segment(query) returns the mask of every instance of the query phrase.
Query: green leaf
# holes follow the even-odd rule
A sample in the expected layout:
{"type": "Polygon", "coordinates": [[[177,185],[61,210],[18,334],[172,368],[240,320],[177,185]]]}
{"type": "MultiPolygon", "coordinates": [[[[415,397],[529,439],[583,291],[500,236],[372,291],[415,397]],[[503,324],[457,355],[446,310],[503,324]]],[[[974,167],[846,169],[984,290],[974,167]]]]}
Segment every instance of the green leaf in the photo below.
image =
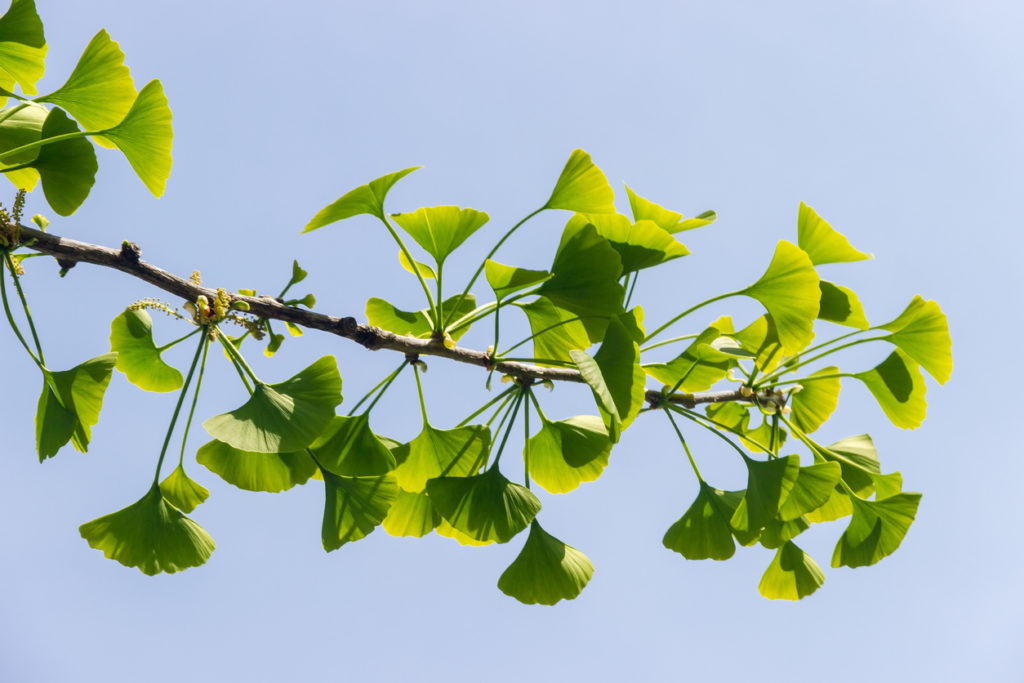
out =
{"type": "MultiPolygon", "coordinates": [[[[57,214],[63,216],[72,215],[88,196],[94,183],[98,166],[94,148],[86,137],[76,137],[42,146],[31,165],[39,174],[47,201],[57,214]]],[[[53,108],[47,117],[42,129],[42,140],[80,131],[78,127],[61,109],[53,108]]]]}
{"type": "Polygon", "coordinates": [[[487,426],[473,425],[446,430],[439,430],[425,423],[420,434],[403,448],[408,454],[396,471],[398,484],[406,491],[419,492],[424,490],[428,480],[444,475],[458,477],[476,474],[486,464],[491,436],[487,426]]]}
{"type": "Polygon", "coordinates": [[[602,420],[595,416],[585,415],[558,421],[549,421],[543,418],[542,430],[529,439],[529,457],[527,462],[531,478],[551,493],[566,493],[575,489],[582,483],[596,480],[607,466],[612,445],[602,420]]]}
{"type": "MultiPolygon", "coordinates": [[[[571,350],[583,350],[591,345],[586,329],[574,314],[557,307],[546,297],[539,297],[532,302],[519,306],[527,316],[533,336],[534,358],[568,361],[572,360],[570,354],[571,350]]],[[[541,361],[538,365],[547,365],[541,361]]]]}
{"type": "Polygon", "coordinates": [[[758,540],[763,547],[770,549],[777,549],[809,528],[810,524],[806,517],[801,516],[792,520],[784,521],[777,518],[768,521],[762,530],[758,540]]]}
{"type": "Polygon", "coordinates": [[[755,355],[754,365],[763,373],[768,373],[775,369],[784,357],[783,349],[779,339],[775,323],[770,315],[763,315],[746,327],[735,334],[734,338],[741,344],[742,348],[755,355]]]}
{"type": "Polygon", "coordinates": [[[179,389],[183,383],[182,375],[178,370],[165,363],[161,357],[161,351],[155,344],[152,334],[152,319],[146,311],[127,309],[112,321],[110,339],[111,351],[117,353],[116,368],[122,372],[131,383],[146,391],[159,392],[169,392],[179,389]]]}
{"type": "Polygon", "coordinates": [[[749,427],[750,418],[749,405],[732,402],[709,404],[705,409],[707,416],[720,428],[738,435],[744,446],[753,451],[760,452],[778,451],[786,441],[787,433],[783,427],[779,427],[775,436],[775,444],[771,443],[773,427],[765,418],[758,427],[753,429],[749,427]]]}
{"type": "Polygon", "coordinates": [[[549,272],[541,270],[532,270],[505,265],[488,259],[485,263],[485,276],[497,299],[500,300],[510,294],[543,282],[552,277],[549,272]]]}
{"type": "Polygon", "coordinates": [[[332,223],[358,215],[365,214],[375,216],[384,221],[383,203],[390,189],[400,180],[421,167],[412,167],[377,178],[366,185],[357,187],[322,209],[311,219],[302,232],[309,232],[332,223]]]}
{"type": "Polygon", "coordinates": [[[615,213],[614,192],[602,171],[593,163],[589,154],[577,148],[572,153],[556,183],[554,190],[543,209],[563,209],[578,213],[615,213]]]}
{"type": "Polygon", "coordinates": [[[121,150],[138,176],[153,195],[158,197],[162,195],[171,170],[172,162],[171,150],[173,138],[172,115],[160,81],[154,79],[142,88],[129,111],[122,121],[112,128],[102,131],[104,136],[121,150]]]}
{"type": "Polygon", "coordinates": [[[715,348],[711,344],[720,338],[723,331],[713,325],[702,332],[679,356],[667,363],[656,363],[646,364],[642,367],[647,374],[668,387],[672,387],[679,383],[679,390],[686,392],[704,391],[725,377],[729,369],[735,365],[734,357],[715,348]]]}
{"type": "Polygon", "coordinates": [[[570,356],[586,382],[593,392],[612,443],[617,442],[622,430],[626,429],[643,406],[645,393],[645,374],[639,363],[640,354],[637,342],[617,317],[610,320],[604,341],[594,358],[579,350],[570,351],[570,356]]]}
{"type": "MultiPolygon", "coordinates": [[[[432,315],[428,308],[415,312],[402,311],[383,299],[371,298],[366,303],[366,314],[369,324],[402,336],[409,336],[419,338],[430,338],[433,333],[432,315]]],[[[460,295],[453,296],[442,303],[442,318],[450,316],[453,322],[474,311],[476,307],[475,295],[470,294],[460,299],[460,295]]],[[[469,330],[470,326],[466,325],[450,332],[452,339],[457,340],[469,330]]]]}
{"type": "Polygon", "coordinates": [[[334,356],[324,356],[288,380],[272,385],[258,382],[250,399],[238,409],[208,419],[202,424],[211,436],[240,450],[263,453],[276,453],[294,451],[306,447],[316,439],[334,416],[334,409],[341,401],[342,382],[334,356]]]}
{"type": "Polygon", "coordinates": [[[369,411],[353,417],[334,416],[308,448],[313,452],[315,460],[334,474],[349,477],[382,476],[396,467],[396,460],[394,455],[372,431],[369,425],[369,411]]]}
{"type": "Polygon", "coordinates": [[[489,217],[486,213],[471,209],[462,209],[456,206],[423,207],[411,213],[392,214],[392,218],[400,226],[422,247],[434,257],[439,266],[445,261],[447,257],[478,229],[488,222],[489,217]]]}
{"type": "Polygon", "coordinates": [[[821,297],[819,308],[818,318],[837,324],[864,330],[868,329],[870,325],[865,316],[863,308],[857,296],[852,290],[821,279],[820,283],[821,297]]]}
{"type": "Polygon", "coordinates": [[[437,536],[453,539],[461,545],[477,547],[491,544],[496,541],[490,540],[479,541],[465,534],[451,526],[443,517],[436,527],[437,536]]]}
{"type": "Polygon", "coordinates": [[[830,366],[817,371],[801,381],[801,389],[793,394],[791,404],[793,422],[805,433],[811,433],[815,431],[829,418],[836,408],[841,385],[839,377],[827,377],[839,373],[839,368],[835,366],[830,366]]]}
{"type": "Polygon", "coordinates": [[[624,274],[659,265],[666,262],[690,254],[685,246],[677,241],[666,231],[650,220],[640,220],[632,224],[627,217],[620,214],[603,214],[589,215],[577,214],[568,222],[577,230],[588,224],[593,225],[599,234],[607,239],[620,256],[622,272],[624,274]]]}
{"type": "MultiPolygon", "coordinates": [[[[49,113],[45,107],[28,102],[27,105],[10,115],[0,123],[0,153],[7,152],[40,140],[43,126],[49,113]]],[[[29,167],[5,172],[6,177],[18,189],[32,190],[39,181],[39,173],[33,168],[29,167]]],[[[8,168],[29,164],[37,158],[40,150],[37,148],[19,153],[4,160],[0,168],[8,168]]]]}
{"type": "Polygon", "coordinates": [[[145,496],[135,503],[121,510],[81,525],[80,533],[90,546],[103,552],[106,557],[127,566],[137,568],[145,574],[154,575],[161,572],[173,573],[204,564],[215,548],[213,540],[201,527],[165,501],[159,486],[155,482],[145,496]]]}
{"type": "Polygon", "coordinates": [[[208,490],[188,477],[180,463],[159,485],[160,490],[165,500],[185,513],[190,513],[210,495],[208,490]]]}
{"type": "Polygon", "coordinates": [[[442,518],[434,509],[429,497],[425,492],[410,492],[400,488],[398,494],[391,506],[386,517],[383,522],[383,527],[389,535],[400,537],[422,537],[431,532],[440,522],[442,518]]]}
{"type": "Polygon", "coordinates": [[[604,334],[607,318],[623,312],[624,289],[618,281],[622,272],[620,256],[606,239],[600,236],[591,224],[581,226],[570,222],[563,233],[562,241],[551,269],[552,277],[539,287],[538,294],[545,296],[554,304],[580,317],[591,341],[600,341],[604,334]]]}
{"type": "Polygon", "coordinates": [[[752,532],[762,527],[771,519],[775,518],[782,502],[793,488],[800,471],[799,456],[791,455],[785,457],[763,461],[754,460],[743,455],[748,471],[748,484],[744,498],[739,504],[730,521],[731,526],[737,530],[752,532]]]}
{"type": "Polygon", "coordinates": [[[522,550],[513,562],[503,573],[497,584],[501,591],[525,604],[538,604],[553,605],[563,599],[573,599],[579,595],[592,576],[594,569],[588,558],[581,552],[550,535],[534,520],[531,524],[530,532],[522,550]]]}
{"type": "Polygon", "coordinates": [[[296,284],[304,280],[307,276],[308,272],[301,268],[296,260],[293,260],[292,274],[290,280],[290,284],[296,284]]]}
{"type": "Polygon", "coordinates": [[[429,279],[436,280],[436,275],[433,269],[428,265],[419,262],[413,261],[407,258],[404,251],[399,250],[399,259],[400,263],[405,270],[415,275],[418,271],[420,275],[425,279],[429,279]]]}
{"type": "Polygon", "coordinates": [[[920,493],[901,493],[876,501],[867,501],[852,496],[853,510],[852,519],[835,547],[831,563],[833,567],[847,566],[855,567],[872,565],[894,552],[898,548],[915,517],[921,497],[920,493]]]}
{"type": "Polygon", "coordinates": [[[807,254],[797,246],[787,241],[780,241],[768,269],[757,282],[740,292],[759,301],[767,310],[774,321],[783,352],[787,354],[794,354],[808,345],[814,339],[813,324],[818,315],[821,295],[818,276],[807,254]]]}
{"type": "Polygon", "coordinates": [[[668,210],[636,194],[633,190],[626,186],[626,190],[633,215],[634,221],[651,220],[664,230],[670,233],[676,233],[701,227],[713,223],[717,217],[715,211],[707,211],[694,218],[684,219],[682,214],[668,210]]]}
{"type": "Polygon", "coordinates": [[[137,94],[129,69],[124,63],[125,56],[118,44],[112,40],[105,29],[101,29],[92,39],[81,56],[75,68],[64,84],[57,90],[35,100],[41,102],[50,102],[67,110],[87,130],[96,131],[113,127],[123,120],[136,100],[137,94]]]}
{"type": "Polygon", "coordinates": [[[778,517],[782,521],[787,522],[798,518],[819,508],[829,500],[841,476],[842,472],[840,465],[834,462],[825,462],[799,468],[796,480],[779,509],[778,517]]]}
{"type": "Polygon", "coordinates": [[[502,475],[497,467],[491,467],[486,473],[469,477],[442,477],[429,480],[426,485],[426,490],[436,510],[456,529],[477,541],[505,543],[525,528],[534,519],[542,504],[530,490],[511,482],[502,475]]]}
{"type": "Polygon", "coordinates": [[[893,472],[888,474],[880,474],[872,475],[872,479],[875,484],[876,500],[881,500],[892,496],[901,493],[903,482],[901,472],[893,472]]]}
{"type": "Polygon", "coordinates": [[[45,72],[45,60],[47,49],[42,22],[36,10],[34,0],[13,0],[8,10],[0,19],[0,70],[10,78],[3,79],[5,86],[13,87],[13,82],[17,82],[25,94],[33,95],[37,92],[35,85],[45,72]]]}
{"type": "Polygon", "coordinates": [[[895,426],[905,429],[915,429],[922,423],[926,415],[925,384],[921,373],[916,363],[900,350],[896,349],[889,357],[873,369],[854,375],[867,386],[889,419],[895,426]]]}
{"type": "Polygon", "coordinates": [[[807,254],[814,265],[831,263],[859,261],[874,258],[871,254],[863,253],[852,247],[847,238],[835,230],[810,207],[801,202],[798,217],[798,244],[807,254]]]}
{"type": "Polygon", "coordinates": [[[329,471],[321,470],[325,485],[325,504],[322,528],[322,540],[324,549],[330,552],[349,542],[358,540],[370,534],[385,518],[398,493],[398,487],[393,474],[389,473],[381,476],[363,477],[348,477],[335,475],[329,471]]]}
{"type": "Polygon", "coordinates": [[[201,447],[196,454],[197,462],[203,465],[230,484],[247,491],[281,492],[299,484],[303,484],[317,471],[317,466],[305,450],[283,453],[259,453],[240,450],[220,441],[213,440],[201,447]]]}
{"type": "Polygon", "coordinates": [[[117,354],[109,353],[89,360],[69,370],[55,372],[44,370],[44,386],[38,402],[36,418],[36,432],[37,448],[40,462],[54,455],[70,440],[77,451],[86,452],[91,438],[91,427],[97,424],[105,391],[111,377],[117,354]]]}
{"type": "Polygon", "coordinates": [[[761,595],[769,599],[799,600],[815,592],[824,583],[824,574],[812,558],[792,542],[786,542],[777,552],[774,559],[763,575],[758,588],[761,595]]]}
{"type": "Polygon", "coordinates": [[[691,560],[701,560],[705,559],[722,560],[730,559],[735,552],[735,545],[729,521],[743,496],[743,492],[731,492],[714,488],[700,480],[700,489],[697,497],[683,516],[671,526],[665,534],[663,540],[665,547],[678,553],[691,560]]]}
{"type": "Polygon", "coordinates": [[[868,496],[874,489],[874,482],[871,475],[880,473],[880,465],[876,450],[870,436],[865,434],[845,438],[826,447],[813,447],[816,461],[838,462],[843,470],[842,478],[859,496],[868,496]]]}
{"type": "Polygon", "coordinates": [[[922,366],[942,385],[949,380],[952,369],[951,340],[946,316],[934,301],[925,301],[921,296],[915,296],[903,313],[893,321],[879,327],[892,333],[885,338],[922,366]]]}

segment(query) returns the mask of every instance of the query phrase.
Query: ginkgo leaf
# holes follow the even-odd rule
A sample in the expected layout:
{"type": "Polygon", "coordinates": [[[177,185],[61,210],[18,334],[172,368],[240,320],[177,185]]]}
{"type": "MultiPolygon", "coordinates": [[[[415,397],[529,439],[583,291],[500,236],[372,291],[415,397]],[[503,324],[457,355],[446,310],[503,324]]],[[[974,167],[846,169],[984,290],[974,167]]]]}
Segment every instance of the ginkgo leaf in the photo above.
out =
{"type": "MultiPolygon", "coordinates": [[[[420,338],[430,338],[433,333],[432,315],[429,309],[412,312],[402,311],[383,299],[370,297],[366,305],[366,314],[369,324],[402,336],[410,336],[420,338]]],[[[450,318],[453,322],[475,310],[476,302],[474,295],[469,294],[464,297],[456,295],[444,301],[441,306],[443,319],[450,318]]],[[[450,331],[450,336],[456,341],[470,329],[469,324],[450,331]]]]}
{"type": "Polygon", "coordinates": [[[48,51],[42,22],[36,10],[34,0],[12,0],[10,7],[0,19],[0,70],[10,78],[6,83],[12,87],[15,81],[26,95],[34,95],[37,91],[35,85],[45,72],[45,58],[48,51]]]}
{"type": "Polygon", "coordinates": [[[901,493],[903,481],[901,472],[893,472],[886,474],[874,474],[870,476],[875,484],[875,499],[880,500],[901,493]]]}
{"type": "Polygon", "coordinates": [[[711,326],[705,330],[677,357],[667,363],[658,363],[644,364],[642,367],[647,374],[669,387],[678,386],[679,390],[690,393],[707,390],[717,382],[726,377],[728,370],[736,364],[735,357],[715,348],[710,344],[718,339],[721,332],[717,327],[711,326]]]}
{"type": "Polygon", "coordinates": [[[434,509],[428,495],[424,492],[410,492],[400,488],[397,495],[389,510],[386,517],[383,521],[383,527],[389,535],[400,537],[422,537],[431,532],[440,522],[442,518],[434,509]]]}
{"type": "Polygon", "coordinates": [[[529,439],[529,456],[527,462],[530,477],[550,493],[566,493],[575,489],[582,483],[596,480],[607,466],[612,445],[602,420],[595,416],[586,415],[573,417],[558,421],[543,420],[542,430],[529,439]]]}
{"type": "Polygon", "coordinates": [[[534,520],[531,524],[530,532],[522,550],[513,562],[503,573],[498,582],[498,589],[525,604],[538,604],[553,605],[564,599],[573,599],[579,595],[592,576],[594,569],[588,558],[581,552],[550,535],[534,520]]]}
{"type": "Polygon", "coordinates": [[[400,486],[407,491],[418,492],[424,490],[428,480],[442,476],[460,477],[475,474],[486,464],[490,442],[490,431],[486,426],[472,425],[446,430],[437,429],[426,423],[419,435],[407,444],[408,454],[395,472],[400,486]]]}
{"type": "Polygon", "coordinates": [[[809,257],[803,250],[789,242],[783,240],[779,242],[772,260],[767,270],[756,283],[744,289],[742,293],[759,301],[772,317],[784,354],[794,354],[807,346],[814,339],[813,324],[818,315],[821,295],[818,276],[809,257]]]}
{"type": "Polygon", "coordinates": [[[37,449],[40,462],[54,455],[70,440],[77,451],[86,452],[91,438],[91,427],[97,424],[105,391],[111,377],[117,354],[109,353],[89,360],[69,370],[55,372],[44,369],[44,386],[38,402],[35,421],[37,449]]]}
{"type": "Polygon", "coordinates": [[[765,419],[757,428],[749,428],[750,414],[748,405],[731,402],[722,403],[710,404],[706,407],[706,414],[714,423],[718,427],[738,435],[745,446],[750,450],[756,452],[774,452],[779,450],[785,442],[788,433],[782,426],[777,427],[771,424],[765,419]]]}
{"type": "Polygon", "coordinates": [[[805,433],[813,433],[829,418],[836,408],[841,385],[840,378],[836,376],[839,372],[839,368],[835,366],[828,366],[801,380],[800,390],[793,394],[791,404],[793,422],[805,433]]]}
{"type": "Polygon", "coordinates": [[[172,115],[160,80],[153,80],[143,87],[123,120],[114,127],[101,131],[104,137],[120,149],[138,176],[153,195],[158,197],[162,195],[173,164],[171,153],[173,138],[172,115]]]}
{"type": "Polygon", "coordinates": [[[210,495],[208,490],[187,476],[182,465],[180,464],[158,485],[165,500],[185,513],[190,513],[210,495]]]}
{"type": "Polygon", "coordinates": [[[350,477],[363,477],[383,475],[396,468],[396,460],[390,449],[371,431],[369,424],[369,411],[356,416],[347,417],[333,416],[309,447],[318,463],[335,474],[350,477]]]}
{"type": "Polygon", "coordinates": [[[812,448],[816,461],[826,462],[837,462],[842,470],[842,479],[858,495],[867,497],[874,489],[874,482],[871,475],[880,474],[880,465],[876,449],[869,435],[863,434],[842,439],[826,447],[820,447],[816,445],[812,448]]]}
{"type": "Polygon", "coordinates": [[[504,544],[526,527],[541,509],[541,503],[529,489],[511,482],[502,475],[497,467],[492,467],[484,473],[469,477],[442,477],[429,480],[426,485],[426,490],[436,510],[456,529],[478,541],[494,541],[504,544]]]}
{"type": "Polygon", "coordinates": [[[618,213],[590,215],[576,214],[569,222],[575,231],[588,224],[593,225],[599,234],[605,238],[620,255],[622,272],[624,274],[655,266],[689,254],[688,250],[669,233],[650,220],[639,220],[634,224],[626,217],[618,213]]]}
{"type": "Polygon", "coordinates": [[[113,127],[124,119],[135,101],[137,94],[129,69],[124,63],[124,54],[105,29],[101,29],[92,39],[81,56],[76,66],[64,84],[54,92],[35,99],[39,102],[50,102],[65,109],[88,130],[96,131],[113,127]]]}
{"type": "Polygon", "coordinates": [[[874,396],[882,409],[895,426],[905,429],[915,429],[922,423],[926,415],[925,385],[923,377],[916,363],[897,348],[888,358],[871,370],[855,374],[867,387],[874,396]]]}
{"type": "Polygon", "coordinates": [[[766,373],[770,372],[776,368],[785,356],[777,331],[775,323],[771,315],[764,315],[757,319],[749,325],[733,335],[743,348],[755,356],[754,362],[759,371],[766,373]]]}
{"type": "Polygon", "coordinates": [[[322,541],[324,549],[329,552],[338,549],[344,544],[364,538],[382,523],[399,492],[393,473],[369,477],[351,477],[339,476],[321,469],[325,485],[325,505],[322,526],[322,541]]]}
{"type": "Polygon", "coordinates": [[[358,215],[368,214],[385,220],[383,204],[390,189],[400,180],[421,167],[412,167],[385,175],[350,191],[318,212],[303,229],[303,234],[332,223],[358,215]]]}
{"type": "Polygon", "coordinates": [[[915,296],[904,312],[892,322],[878,327],[891,333],[885,339],[896,346],[923,367],[942,385],[949,380],[952,369],[951,341],[946,316],[934,301],[925,301],[921,296],[915,296]]]}
{"type": "Polygon", "coordinates": [[[578,213],[615,213],[614,192],[602,171],[593,163],[589,154],[577,148],[572,153],[557,181],[550,197],[543,208],[548,209],[563,209],[578,213]]]}
{"type": "Polygon", "coordinates": [[[852,290],[821,279],[820,283],[821,297],[819,308],[818,318],[837,324],[864,330],[868,329],[870,325],[865,316],[863,308],[857,296],[852,290]]]}
{"type": "Polygon", "coordinates": [[[305,483],[317,470],[316,464],[305,450],[282,453],[259,453],[239,450],[224,442],[213,440],[201,447],[196,454],[197,462],[203,465],[229,483],[239,488],[250,491],[279,492],[289,489],[296,485],[305,483]]]}
{"type": "Polygon", "coordinates": [[[783,522],[794,520],[821,507],[829,500],[841,476],[842,472],[840,465],[834,462],[826,462],[798,468],[798,475],[795,482],[784,499],[778,511],[778,518],[783,522]]]}
{"type": "Polygon", "coordinates": [[[731,492],[714,488],[700,480],[700,489],[697,497],[681,518],[669,527],[663,538],[664,547],[679,553],[690,560],[714,559],[719,561],[729,559],[735,552],[735,544],[729,521],[743,496],[743,492],[731,492]]]}
{"type": "MultiPolygon", "coordinates": [[[[88,196],[94,183],[98,165],[93,146],[86,137],[73,137],[45,145],[39,149],[38,154],[31,165],[39,174],[47,201],[57,214],[63,216],[72,215],[88,196]]],[[[41,136],[43,140],[79,132],[78,126],[60,109],[55,108],[50,111],[43,126],[41,136]]]]}
{"type": "Polygon", "coordinates": [[[812,594],[824,583],[824,573],[811,557],[792,542],[787,542],[778,549],[772,562],[763,575],[758,587],[760,594],[769,599],[799,600],[812,594]]]}
{"type": "MultiPolygon", "coordinates": [[[[43,126],[50,112],[45,107],[32,103],[22,103],[6,110],[1,114],[6,117],[0,126],[0,153],[7,153],[40,140],[43,126]]],[[[39,181],[39,173],[33,168],[23,166],[35,160],[39,152],[39,148],[33,148],[5,158],[0,167],[13,168],[18,170],[5,170],[4,175],[16,188],[31,191],[39,181]]]]}
{"type": "Polygon", "coordinates": [[[769,520],[762,529],[758,542],[764,547],[770,549],[776,549],[797,536],[810,527],[810,523],[805,516],[800,516],[791,520],[784,521],[778,518],[769,520]]]}
{"type": "Polygon", "coordinates": [[[591,344],[587,330],[574,314],[557,307],[545,297],[539,297],[533,301],[519,306],[527,316],[533,336],[533,355],[539,365],[550,365],[543,360],[571,361],[571,351],[587,349],[591,344]]]}
{"type": "Polygon", "coordinates": [[[798,217],[798,244],[807,254],[814,265],[831,263],[859,261],[874,258],[871,254],[863,253],[852,247],[847,238],[835,230],[810,207],[801,202],[798,217]]]}
{"type": "Polygon", "coordinates": [[[855,567],[872,565],[894,552],[898,548],[915,517],[921,497],[920,493],[901,493],[876,501],[867,501],[855,496],[851,498],[853,508],[851,521],[836,545],[831,562],[833,567],[845,566],[855,567]]]}
{"type": "Polygon", "coordinates": [[[532,270],[505,265],[488,259],[485,263],[485,276],[497,299],[500,300],[508,295],[534,285],[540,284],[550,278],[551,274],[547,271],[539,270],[532,270]]]}
{"type": "MultiPolygon", "coordinates": [[[[602,378],[615,404],[618,428],[624,430],[631,424],[644,404],[646,375],[640,364],[640,350],[635,335],[631,333],[619,316],[610,319],[604,339],[593,359],[600,369],[602,378]]],[[[617,441],[617,434],[613,433],[612,420],[606,418],[606,425],[613,442],[617,441]]],[[[633,319],[629,314],[621,317],[633,319]]]]}
{"type": "Polygon", "coordinates": [[[458,530],[442,518],[435,530],[438,536],[451,539],[464,546],[480,547],[495,543],[494,539],[478,540],[458,530]]]}
{"type": "Polygon", "coordinates": [[[116,368],[122,372],[131,383],[146,391],[161,392],[170,392],[178,389],[182,386],[183,380],[181,372],[165,363],[160,356],[162,352],[153,341],[151,316],[144,310],[138,309],[127,309],[112,321],[110,339],[111,351],[117,353],[116,368]]]}
{"type": "Polygon", "coordinates": [[[730,521],[731,526],[736,530],[752,532],[762,527],[779,512],[780,506],[795,484],[800,471],[799,456],[792,455],[762,462],[743,456],[748,472],[748,485],[743,499],[739,504],[730,521]]]}
{"type": "Polygon", "coordinates": [[[256,384],[253,394],[245,404],[236,410],[210,418],[203,423],[204,428],[215,438],[243,451],[274,453],[294,451],[306,447],[316,439],[334,416],[334,409],[342,400],[342,382],[334,356],[324,356],[288,380],[272,385],[260,382],[256,384]]]}
{"type": "Polygon", "coordinates": [[[428,265],[408,259],[404,251],[400,250],[398,254],[400,263],[405,270],[415,275],[418,272],[423,278],[428,279],[436,280],[437,277],[433,269],[428,265]]]}
{"type": "Polygon", "coordinates": [[[488,222],[489,217],[486,213],[472,209],[465,209],[455,206],[422,207],[411,213],[392,214],[393,220],[402,228],[441,265],[452,252],[457,248],[472,234],[488,222]]]}
{"type": "Polygon", "coordinates": [[[103,552],[106,557],[127,566],[137,568],[145,574],[154,575],[161,572],[173,573],[204,564],[215,549],[214,541],[202,528],[165,500],[158,485],[154,484],[143,498],[126,508],[81,525],[80,533],[90,546],[103,552]]]}

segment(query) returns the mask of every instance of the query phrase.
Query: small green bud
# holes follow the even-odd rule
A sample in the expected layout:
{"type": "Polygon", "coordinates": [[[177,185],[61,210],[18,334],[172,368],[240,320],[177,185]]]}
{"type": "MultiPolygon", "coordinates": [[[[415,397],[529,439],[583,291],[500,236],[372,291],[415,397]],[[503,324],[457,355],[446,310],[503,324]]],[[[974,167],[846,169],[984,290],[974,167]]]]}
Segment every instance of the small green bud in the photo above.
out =
{"type": "Polygon", "coordinates": [[[38,226],[41,231],[45,232],[46,228],[49,224],[49,220],[41,214],[36,214],[32,216],[32,222],[38,226]]]}

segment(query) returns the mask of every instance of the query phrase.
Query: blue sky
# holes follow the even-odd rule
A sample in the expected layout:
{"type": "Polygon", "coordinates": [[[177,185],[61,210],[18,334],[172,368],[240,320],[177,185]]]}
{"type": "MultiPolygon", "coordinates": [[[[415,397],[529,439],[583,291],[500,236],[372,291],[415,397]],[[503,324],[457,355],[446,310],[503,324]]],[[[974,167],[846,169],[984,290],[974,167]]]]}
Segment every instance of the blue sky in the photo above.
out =
{"type": "MultiPolygon", "coordinates": [[[[175,115],[175,167],[163,199],[153,200],[117,153],[101,153],[98,185],[77,215],[51,223],[56,234],[109,245],[131,238],[149,260],[181,275],[200,269],[208,285],[276,291],[297,257],[323,312],[360,317],[371,295],[418,308],[416,283],[397,266],[396,250],[372,220],[354,220],[301,237],[299,230],[317,210],[354,186],[401,167],[425,165],[391,193],[391,210],[452,203],[489,211],[492,224],[454,257],[448,278],[466,277],[494,234],[544,202],[570,150],[581,146],[605,170],[625,211],[623,184],[688,216],[713,207],[721,217],[713,227],[681,236],[693,254],[643,279],[638,294],[650,321],[663,320],[688,304],[750,283],[762,272],[778,239],[795,239],[797,206],[804,200],[876,260],[827,270],[858,293],[874,323],[893,318],[916,293],[939,302],[949,317],[954,343],[954,378],[942,388],[929,381],[929,418],[913,433],[894,429],[861,387],[845,383],[838,416],[823,429],[823,439],[870,431],[886,467],[902,471],[906,489],[925,493],[917,520],[899,551],[872,568],[832,570],[826,566],[841,524],[812,529],[802,544],[827,571],[824,587],[796,605],[763,600],[755,587],[772,553],[748,548],[726,563],[689,562],[661,547],[661,536],[697,493],[682,453],[662,421],[638,422],[625,436],[603,478],[566,496],[543,496],[545,527],[589,556],[598,570],[580,599],[551,608],[522,606],[493,585],[521,543],[471,550],[444,539],[394,539],[381,532],[329,555],[319,546],[322,492],[313,484],[280,495],[241,493],[194,463],[189,470],[212,494],[193,516],[219,543],[207,566],[154,579],[106,560],[79,538],[77,525],[128,504],[145,493],[175,396],[143,394],[115,375],[88,455],[66,450],[42,466],[35,460],[32,419],[39,377],[10,334],[0,334],[7,360],[1,395],[0,516],[6,520],[0,567],[0,679],[12,681],[300,680],[329,675],[372,681],[423,680],[658,680],[714,676],[728,680],[1016,680],[1023,593],[1016,486],[1024,473],[1017,439],[1012,344],[1021,334],[1018,292],[1024,104],[1020,4],[1007,2],[715,3],[341,2],[157,4],[96,0],[87,4],[37,0],[51,50],[42,93],[61,84],[91,36],[105,26],[126,52],[137,84],[160,77],[175,115]]],[[[110,320],[130,301],[160,292],[115,274],[82,265],[60,281],[37,261],[26,283],[52,366],[67,367],[106,351],[110,320]]],[[[281,380],[326,352],[338,355],[347,401],[371,387],[396,361],[310,332],[256,370],[281,380]]],[[[433,360],[425,385],[440,424],[455,422],[481,401],[479,372],[433,360]]],[[[503,262],[546,268],[565,216],[531,222],[499,255],[503,262]]],[[[376,431],[409,439],[419,426],[410,384],[404,384],[375,419],[376,431]]],[[[240,404],[243,391],[225,365],[211,369],[199,410],[205,417],[240,404]]],[[[694,435],[697,459],[729,484],[741,474],[720,445],[694,435]]],[[[594,410],[584,390],[558,389],[547,412],[565,416],[594,410]]],[[[706,314],[758,315],[754,305],[729,302],[706,314]]],[[[868,353],[839,361],[857,371],[879,359],[868,353]]],[[[53,214],[35,195],[28,210],[53,214]]],[[[465,342],[486,347],[482,332],[465,342]]]]}

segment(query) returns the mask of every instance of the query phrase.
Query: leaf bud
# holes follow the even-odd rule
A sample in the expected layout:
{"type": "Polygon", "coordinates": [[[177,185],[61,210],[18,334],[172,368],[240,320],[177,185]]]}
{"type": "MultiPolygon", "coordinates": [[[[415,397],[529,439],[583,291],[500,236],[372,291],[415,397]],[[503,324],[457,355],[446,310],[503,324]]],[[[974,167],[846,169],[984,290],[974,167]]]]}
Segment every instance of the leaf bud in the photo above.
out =
{"type": "Polygon", "coordinates": [[[753,396],[754,392],[750,387],[746,385],[742,385],[739,389],[740,395],[747,398],[753,396]]]}
{"type": "Polygon", "coordinates": [[[38,226],[41,231],[45,232],[46,228],[49,224],[49,220],[41,214],[36,214],[32,216],[32,222],[38,226]]]}

